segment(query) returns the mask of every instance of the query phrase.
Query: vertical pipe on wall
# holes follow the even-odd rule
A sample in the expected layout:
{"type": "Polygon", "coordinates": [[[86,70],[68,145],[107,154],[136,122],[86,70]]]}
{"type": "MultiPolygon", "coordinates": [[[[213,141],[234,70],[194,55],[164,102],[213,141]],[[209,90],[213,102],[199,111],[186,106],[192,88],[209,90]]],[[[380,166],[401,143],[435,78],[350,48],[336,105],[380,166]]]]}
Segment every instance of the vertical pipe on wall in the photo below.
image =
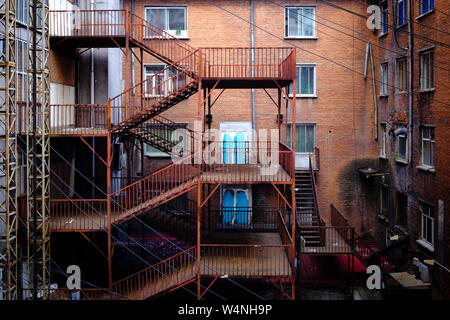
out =
{"type": "MultiPolygon", "coordinates": [[[[251,76],[253,79],[254,75],[254,61],[255,59],[254,54],[255,56],[254,49],[254,0],[250,0],[250,11],[251,29],[251,33],[250,31],[251,37],[251,76]]],[[[255,129],[255,90],[253,87],[251,90],[252,118],[252,129],[255,129]]],[[[257,137],[253,137],[254,140],[257,137]]]]}
{"type": "Polygon", "coordinates": [[[409,113],[408,111],[409,116],[408,123],[409,121],[408,132],[408,140],[409,144],[408,157],[408,163],[410,164],[410,168],[412,168],[413,131],[413,78],[414,80],[413,73],[413,52],[414,48],[413,37],[412,14],[412,1],[410,0],[408,2],[408,33],[409,61],[409,78],[408,80],[409,84],[408,99],[409,109],[409,113]]]}

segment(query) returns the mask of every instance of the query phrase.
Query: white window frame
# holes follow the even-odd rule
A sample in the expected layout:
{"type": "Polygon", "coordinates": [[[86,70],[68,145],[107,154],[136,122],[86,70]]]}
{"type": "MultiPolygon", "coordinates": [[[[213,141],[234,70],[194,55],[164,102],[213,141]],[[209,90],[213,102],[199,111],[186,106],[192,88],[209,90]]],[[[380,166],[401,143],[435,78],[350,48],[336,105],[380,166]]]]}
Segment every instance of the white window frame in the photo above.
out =
{"type": "MultiPolygon", "coordinates": [[[[304,5],[300,6],[285,6],[284,9],[284,30],[285,38],[290,39],[317,39],[316,28],[316,6],[312,5],[304,5]],[[312,25],[313,30],[313,34],[309,36],[303,35],[299,35],[293,36],[288,34],[289,30],[289,20],[287,16],[286,18],[286,12],[289,12],[290,9],[312,9],[314,10],[313,27],[312,25]]],[[[302,13],[302,17],[304,16],[302,13]]]]}
{"type": "MultiPolygon", "coordinates": [[[[189,7],[180,5],[182,6],[177,5],[177,6],[173,5],[175,6],[145,6],[144,8],[144,12],[145,18],[148,22],[147,15],[148,10],[155,9],[162,9],[166,10],[173,9],[183,9],[185,13],[185,17],[184,21],[185,25],[185,29],[181,30],[181,34],[177,35],[175,30],[164,29],[165,32],[173,36],[174,37],[181,39],[188,39],[188,8],[189,7]]],[[[166,15],[166,19],[165,23],[167,28],[169,23],[168,19],[169,15],[167,13],[166,15]]]]}
{"type": "MultiPolygon", "coordinates": [[[[150,157],[167,158],[172,156],[162,151],[148,151],[148,148],[153,146],[146,143],[144,143],[144,156],[150,157]]],[[[186,122],[176,122],[177,129],[180,128],[186,128],[188,127],[188,123],[186,122]]]]}
{"type": "MultiPolygon", "coordinates": [[[[296,91],[296,97],[303,98],[316,98],[317,96],[317,64],[315,63],[297,63],[296,66],[296,82],[299,83],[299,88],[301,88],[301,68],[304,67],[313,67],[314,77],[313,89],[314,89],[312,94],[305,94],[296,91]]],[[[289,97],[293,97],[293,94],[291,86],[290,89],[289,97]]]]}
{"type": "Polygon", "coordinates": [[[422,210],[420,211],[421,215],[421,231],[420,240],[421,240],[427,244],[432,247],[434,247],[434,218],[431,214],[431,211],[435,211],[433,206],[428,204],[421,201],[420,203],[421,207],[422,210]],[[426,225],[425,222],[431,223],[431,241],[433,242],[428,241],[427,236],[428,236],[427,231],[426,225]],[[424,210],[426,208],[429,210],[424,210]]]}
{"type": "Polygon", "coordinates": [[[380,96],[388,96],[388,89],[389,71],[389,67],[388,62],[384,62],[380,64],[380,78],[381,82],[380,89],[381,89],[380,96]]]}
{"type": "Polygon", "coordinates": [[[432,49],[426,49],[419,51],[419,59],[420,65],[419,69],[420,75],[420,90],[434,90],[434,50],[432,49]],[[424,60],[425,56],[429,56],[429,60],[430,59],[427,72],[428,76],[426,80],[424,77],[424,60]]]}
{"type": "MultiPolygon", "coordinates": [[[[160,63],[151,63],[147,64],[144,64],[144,81],[145,81],[144,88],[144,98],[163,97],[164,95],[165,94],[159,95],[155,94],[154,92],[150,93],[148,93],[147,86],[148,81],[145,80],[152,76],[157,73],[155,73],[147,72],[147,67],[161,67],[161,70],[164,70],[167,66],[167,65],[160,63]]],[[[163,82],[167,79],[168,75],[167,76],[167,71],[168,70],[164,71],[163,76],[162,82],[163,82]]],[[[154,88],[156,83],[155,82],[156,78],[152,78],[153,88],[154,88]]]]}
{"type": "Polygon", "coordinates": [[[432,130],[433,132],[433,137],[434,135],[434,130],[435,128],[431,126],[425,126],[421,127],[421,164],[422,166],[428,168],[433,169],[435,168],[434,153],[435,155],[434,149],[435,151],[435,138],[431,138],[431,132],[429,138],[424,138],[424,130],[432,130]],[[424,149],[425,151],[424,145],[424,141],[428,141],[431,145],[430,152],[431,152],[430,157],[432,164],[425,164],[424,161],[424,149]]]}
{"type": "MultiPolygon", "coordinates": [[[[17,39],[17,43],[16,50],[17,50],[16,57],[18,59],[22,59],[23,61],[23,70],[20,70],[19,65],[19,61],[17,61],[17,66],[16,71],[18,75],[21,75],[22,82],[20,94],[22,98],[22,102],[27,100],[26,94],[27,96],[26,87],[28,85],[27,74],[28,51],[27,42],[23,40],[19,39],[17,39]],[[22,49],[22,56],[19,52],[19,43],[21,43],[22,49]]],[[[19,77],[17,77],[17,81],[19,82],[19,77]]]]}
{"type": "Polygon", "coordinates": [[[17,11],[16,17],[16,21],[19,23],[26,25],[28,24],[28,18],[29,20],[28,14],[29,16],[28,8],[28,4],[29,0],[16,0],[16,13],[17,11]],[[24,13],[23,14],[22,20],[19,13],[20,12],[24,13]],[[19,10],[21,9],[22,11],[19,10]]]}
{"type": "Polygon", "coordinates": [[[387,146],[388,138],[387,131],[387,127],[385,123],[381,123],[380,125],[381,131],[380,148],[380,152],[379,157],[386,158],[387,158],[387,146]]]}

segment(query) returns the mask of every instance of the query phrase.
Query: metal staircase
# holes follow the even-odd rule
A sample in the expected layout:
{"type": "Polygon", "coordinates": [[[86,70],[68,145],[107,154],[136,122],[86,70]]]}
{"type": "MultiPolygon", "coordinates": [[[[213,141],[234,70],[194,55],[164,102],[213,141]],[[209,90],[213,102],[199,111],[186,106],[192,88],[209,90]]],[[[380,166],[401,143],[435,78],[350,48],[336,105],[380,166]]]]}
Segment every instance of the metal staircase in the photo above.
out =
{"type": "Polygon", "coordinates": [[[299,231],[298,236],[304,239],[305,247],[313,247],[322,246],[324,243],[324,237],[322,229],[320,227],[325,225],[322,219],[321,219],[318,205],[317,192],[315,178],[311,160],[310,157],[310,170],[298,170],[295,172],[296,186],[296,190],[295,194],[296,200],[297,220],[297,224],[299,231]]]}

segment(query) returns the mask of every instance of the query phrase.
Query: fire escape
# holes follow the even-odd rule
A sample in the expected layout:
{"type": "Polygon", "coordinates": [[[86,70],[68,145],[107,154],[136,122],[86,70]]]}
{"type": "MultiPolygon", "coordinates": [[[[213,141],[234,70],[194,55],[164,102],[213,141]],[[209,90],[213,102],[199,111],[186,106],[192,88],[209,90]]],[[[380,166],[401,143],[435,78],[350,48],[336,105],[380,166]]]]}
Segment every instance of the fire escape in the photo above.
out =
{"type": "MultiPolygon", "coordinates": [[[[296,53],[294,48],[194,48],[188,45],[127,10],[84,10],[78,11],[50,11],[51,47],[65,46],[74,48],[119,47],[127,58],[131,53],[130,48],[138,48],[167,64],[167,68],[129,88],[117,96],[100,105],[50,105],[50,133],[52,137],[79,137],[96,155],[107,168],[107,197],[102,199],[50,199],[51,232],[89,232],[106,231],[108,235],[108,251],[105,255],[108,260],[109,286],[104,290],[86,290],[91,298],[106,299],[113,298],[146,299],[196,280],[198,298],[204,296],[200,284],[201,278],[212,279],[210,286],[220,277],[283,279],[291,284],[290,298],[295,299],[296,223],[288,223],[287,212],[296,212],[294,156],[295,152],[280,142],[275,149],[267,147],[267,142],[255,141],[233,150],[239,160],[235,163],[208,163],[201,157],[205,148],[215,144],[217,148],[222,142],[200,143],[202,137],[188,129],[189,148],[180,152],[180,159],[129,184],[115,192],[111,192],[111,165],[113,157],[112,141],[116,138],[134,137],[166,153],[173,151],[175,144],[160,132],[173,129],[175,123],[160,114],[197,93],[197,119],[202,121],[204,133],[207,125],[203,115],[211,112],[213,92],[234,89],[275,89],[278,93],[278,101],[268,94],[280,114],[282,106],[282,97],[295,120],[295,100],[288,93],[288,86],[293,83],[295,97],[295,67],[296,53]],[[254,227],[272,230],[269,240],[259,243],[224,243],[207,240],[205,234],[216,231],[219,217],[228,214],[220,210],[212,213],[206,204],[223,184],[267,184],[272,186],[278,198],[278,209],[263,212],[263,221],[254,227]],[[192,243],[192,247],[152,266],[113,283],[112,268],[111,227],[145,214],[173,234],[192,243]],[[84,138],[93,136],[106,138],[106,158],[102,157],[84,138]],[[274,171],[260,158],[261,150],[277,150],[279,162],[274,171]],[[196,192],[196,199],[187,203],[183,208],[173,208],[172,204],[180,195],[196,192]],[[169,68],[172,74],[168,77],[161,77],[169,68]],[[177,211],[177,217],[170,213],[177,211]]],[[[283,126],[278,120],[278,131],[283,126]]]]}

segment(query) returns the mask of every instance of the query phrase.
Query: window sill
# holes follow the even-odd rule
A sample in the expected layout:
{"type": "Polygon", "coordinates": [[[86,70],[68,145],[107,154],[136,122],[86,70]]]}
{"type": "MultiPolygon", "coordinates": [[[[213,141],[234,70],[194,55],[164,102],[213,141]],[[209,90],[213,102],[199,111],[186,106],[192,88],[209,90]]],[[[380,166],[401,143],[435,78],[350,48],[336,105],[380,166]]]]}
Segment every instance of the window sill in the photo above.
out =
{"type": "Polygon", "coordinates": [[[428,166],[424,165],[419,165],[421,166],[416,166],[417,169],[427,172],[431,173],[435,173],[435,167],[428,166]]]}
{"type": "Polygon", "coordinates": [[[386,33],[382,33],[378,35],[378,38],[381,39],[385,37],[386,35],[387,37],[388,32],[384,32],[386,33]]]}
{"type": "Polygon", "coordinates": [[[404,23],[400,25],[397,25],[396,28],[399,29],[404,27],[407,26],[407,22],[404,23]]]}
{"type": "Polygon", "coordinates": [[[435,91],[435,88],[431,88],[427,89],[423,89],[419,90],[420,95],[421,94],[430,93],[435,91]]]}
{"type": "MultiPolygon", "coordinates": [[[[319,97],[315,94],[298,94],[295,96],[298,100],[298,98],[317,98],[319,97]]],[[[289,98],[292,98],[293,96],[292,94],[288,94],[289,98]]]]}
{"type": "Polygon", "coordinates": [[[396,159],[395,162],[402,165],[408,165],[408,162],[406,160],[396,159]]]}
{"type": "Polygon", "coordinates": [[[169,158],[172,156],[164,153],[158,154],[160,153],[145,153],[143,154],[147,157],[154,158],[169,158]]]}
{"type": "Polygon", "coordinates": [[[395,94],[398,95],[405,95],[409,92],[407,91],[396,91],[395,94]]]}
{"type": "Polygon", "coordinates": [[[417,243],[424,248],[433,253],[434,253],[434,246],[426,241],[422,239],[418,239],[420,240],[416,240],[417,243]]]}
{"type": "Polygon", "coordinates": [[[385,160],[389,160],[389,158],[388,157],[383,155],[379,155],[379,159],[385,160]]]}
{"type": "Polygon", "coordinates": [[[319,38],[316,36],[285,36],[284,39],[287,40],[316,40],[319,38]]]}
{"type": "Polygon", "coordinates": [[[427,16],[435,12],[435,9],[433,9],[428,11],[424,13],[423,13],[415,18],[417,19],[415,20],[419,20],[426,16],[427,16]]]}
{"type": "MultiPolygon", "coordinates": [[[[169,35],[174,37],[175,38],[179,40],[190,40],[190,37],[186,35],[184,36],[177,36],[170,33],[168,33],[169,35]]],[[[144,35],[143,40],[150,40],[154,39],[165,40],[160,38],[162,37],[157,36],[151,37],[145,37],[144,35]]],[[[167,34],[167,31],[166,32],[167,34]]]]}
{"type": "Polygon", "coordinates": [[[386,94],[381,94],[380,93],[379,98],[386,99],[390,96],[386,94]]]}

